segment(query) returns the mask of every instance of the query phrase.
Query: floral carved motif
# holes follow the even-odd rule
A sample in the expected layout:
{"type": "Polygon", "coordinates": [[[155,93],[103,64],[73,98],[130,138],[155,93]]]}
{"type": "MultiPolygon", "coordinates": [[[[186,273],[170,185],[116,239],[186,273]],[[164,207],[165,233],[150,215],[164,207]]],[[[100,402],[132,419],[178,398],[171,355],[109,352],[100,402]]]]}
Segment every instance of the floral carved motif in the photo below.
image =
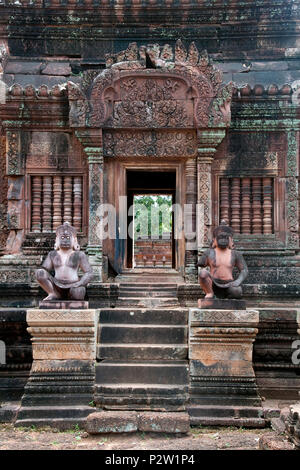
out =
{"type": "Polygon", "coordinates": [[[146,130],[134,131],[126,131],[120,130],[118,131],[104,131],[103,137],[104,141],[104,155],[109,157],[136,156],[155,156],[159,157],[174,156],[192,156],[196,155],[197,149],[197,140],[195,131],[150,131],[146,130]]]}

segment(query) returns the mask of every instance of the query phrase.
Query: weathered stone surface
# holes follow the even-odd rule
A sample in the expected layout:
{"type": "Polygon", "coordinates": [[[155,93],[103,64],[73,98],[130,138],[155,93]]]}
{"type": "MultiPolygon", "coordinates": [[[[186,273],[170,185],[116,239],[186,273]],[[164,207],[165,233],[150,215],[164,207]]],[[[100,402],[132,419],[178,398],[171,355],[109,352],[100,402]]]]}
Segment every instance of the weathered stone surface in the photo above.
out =
{"type": "Polygon", "coordinates": [[[104,412],[98,412],[92,413],[88,416],[86,420],[85,429],[88,433],[92,434],[111,433],[115,433],[134,432],[138,430],[138,416],[137,412],[131,411],[111,411],[107,412],[103,411],[104,412]]]}
{"type": "Polygon", "coordinates": [[[168,433],[188,433],[190,429],[190,421],[188,413],[180,413],[182,412],[174,413],[169,412],[165,413],[157,413],[145,412],[143,413],[139,413],[138,418],[138,427],[139,431],[143,432],[168,433]]]}
{"type": "Polygon", "coordinates": [[[286,420],[286,430],[289,438],[293,443],[297,449],[300,449],[300,403],[296,403],[298,404],[292,405],[290,407],[289,414],[286,420]]]}
{"type": "Polygon", "coordinates": [[[41,73],[44,75],[52,75],[61,76],[59,75],[67,76],[71,74],[71,68],[69,64],[70,63],[53,62],[49,62],[46,66],[42,66],[41,69],[41,73]]]}
{"type": "Polygon", "coordinates": [[[274,435],[274,433],[269,433],[271,434],[264,434],[259,440],[259,449],[262,450],[273,450],[277,451],[281,450],[286,451],[294,450],[295,448],[294,444],[293,444],[286,439],[285,436],[274,435]]]}
{"type": "Polygon", "coordinates": [[[91,413],[86,419],[85,430],[90,434],[113,433],[133,432],[138,431],[144,432],[167,433],[185,433],[189,432],[189,415],[186,413],[178,412],[174,413],[170,412],[143,412],[139,413],[134,411],[103,411],[91,413]]]}

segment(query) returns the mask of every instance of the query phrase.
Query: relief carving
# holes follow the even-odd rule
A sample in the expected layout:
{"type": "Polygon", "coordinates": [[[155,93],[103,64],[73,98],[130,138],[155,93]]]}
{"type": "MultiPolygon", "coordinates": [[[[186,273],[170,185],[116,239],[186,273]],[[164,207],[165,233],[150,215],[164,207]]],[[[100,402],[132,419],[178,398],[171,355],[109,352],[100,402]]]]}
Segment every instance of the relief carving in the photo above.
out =
{"type": "Polygon", "coordinates": [[[110,157],[143,156],[155,156],[159,157],[176,156],[192,156],[196,155],[197,149],[197,140],[195,131],[150,131],[146,130],[134,131],[126,131],[120,130],[118,131],[104,131],[103,135],[104,149],[104,156],[110,157]]]}
{"type": "Polygon", "coordinates": [[[150,127],[154,128],[169,127],[228,127],[231,119],[230,107],[233,88],[232,82],[225,86],[222,83],[222,72],[212,64],[206,52],[200,54],[193,42],[187,52],[179,39],[175,47],[175,57],[171,46],[152,45],[137,47],[136,43],[132,43],[127,50],[106,57],[107,69],[99,74],[92,83],[90,97],[88,95],[90,87],[85,88],[86,95],[78,86],[71,82],[68,83],[70,107],[70,126],[79,127],[86,125],[93,127],[150,127]]]}

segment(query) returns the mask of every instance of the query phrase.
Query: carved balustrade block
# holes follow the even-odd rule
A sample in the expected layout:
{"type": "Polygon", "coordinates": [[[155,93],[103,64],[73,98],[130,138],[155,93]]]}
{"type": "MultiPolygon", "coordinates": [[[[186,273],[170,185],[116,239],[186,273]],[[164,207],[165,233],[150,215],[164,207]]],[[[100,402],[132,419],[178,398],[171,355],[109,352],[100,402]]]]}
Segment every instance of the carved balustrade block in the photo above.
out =
{"type": "Polygon", "coordinates": [[[28,330],[32,337],[33,356],[34,360],[59,360],[73,359],[88,360],[93,360],[95,357],[95,331],[96,311],[91,309],[81,310],[50,309],[44,310],[33,309],[27,311],[27,322],[29,326],[28,330]]]}
{"type": "Polygon", "coordinates": [[[261,401],[258,395],[252,361],[253,343],[258,332],[259,312],[254,310],[196,309],[189,309],[189,348],[190,370],[190,412],[192,424],[230,424],[234,423],[247,426],[264,426],[264,421],[262,417],[261,401]]]}
{"type": "Polygon", "coordinates": [[[33,362],[28,382],[27,382],[16,422],[16,426],[32,425],[41,426],[47,425],[62,429],[69,429],[76,424],[82,426],[85,419],[93,410],[89,405],[93,399],[95,375],[96,343],[96,331],[97,311],[90,309],[81,310],[57,309],[28,309],[27,314],[28,331],[31,335],[33,355],[33,362]]]}
{"type": "Polygon", "coordinates": [[[256,327],[259,320],[259,312],[254,310],[220,310],[190,309],[190,331],[189,358],[199,362],[191,368],[206,375],[215,376],[222,375],[255,377],[252,365],[252,344],[258,331],[256,327]]]}

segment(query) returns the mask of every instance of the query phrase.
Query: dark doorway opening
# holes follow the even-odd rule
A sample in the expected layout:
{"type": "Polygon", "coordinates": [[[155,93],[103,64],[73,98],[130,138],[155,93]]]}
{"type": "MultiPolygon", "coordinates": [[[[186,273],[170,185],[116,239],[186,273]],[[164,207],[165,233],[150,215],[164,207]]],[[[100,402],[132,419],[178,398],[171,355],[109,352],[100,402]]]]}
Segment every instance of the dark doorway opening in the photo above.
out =
{"type": "Polygon", "coordinates": [[[168,171],[127,170],[127,185],[128,207],[133,207],[133,210],[128,217],[128,224],[131,228],[131,235],[127,240],[127,268],[175,268],[175,249],[176,249],[174,237],[174,215],[170,207],[175,204],[176,190],[176,170],[168,171]]]}

